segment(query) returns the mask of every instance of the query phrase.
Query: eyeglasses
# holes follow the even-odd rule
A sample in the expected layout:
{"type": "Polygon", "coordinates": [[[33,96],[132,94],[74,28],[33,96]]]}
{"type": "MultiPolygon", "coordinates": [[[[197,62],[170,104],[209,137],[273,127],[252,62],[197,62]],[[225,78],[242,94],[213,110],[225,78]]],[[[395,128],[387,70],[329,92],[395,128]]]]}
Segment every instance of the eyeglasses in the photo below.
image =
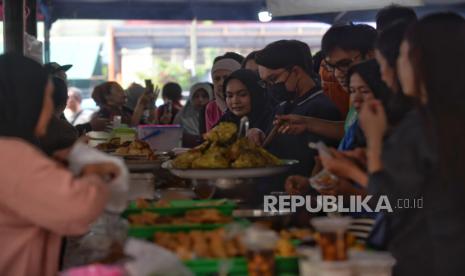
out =
{"type": "Polygon", "coordinates": [[[325,62],[326,69],[331,72],[337,69],[344,72],[347,72],[348,70],[355,61],[359,58],[360,58],[361,54],[359,54],[351,58],[343,59],[339,61],[335,64],[332,64],[326,61],[325,62]]]}
{"type": "Polygon", "coordinates": [[[290,73],[289,69],[284,69],[284,71],[283,71],[278,74],[274,76],[272,76],[265,80],[261,80],[257,83],[263,88],[269,88],[277,83],[277,82],[281,77],[283,74],[287,72],[289,74],[285,81],[283,82],[286,82],[290,75],[290,73]]]}

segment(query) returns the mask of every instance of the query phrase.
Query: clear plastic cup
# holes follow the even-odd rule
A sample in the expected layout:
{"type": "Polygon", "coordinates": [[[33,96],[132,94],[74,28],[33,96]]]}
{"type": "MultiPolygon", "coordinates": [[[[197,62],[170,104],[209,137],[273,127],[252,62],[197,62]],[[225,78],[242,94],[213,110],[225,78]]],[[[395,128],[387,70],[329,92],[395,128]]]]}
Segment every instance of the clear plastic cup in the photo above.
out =
{"type": "Polygon", "coordinates": [[[392,275],[392,269],[396,262],[392,255],[388,252],[366,251],[352,251],[348,253],[353,264],[354,270],[356,276],[388,276],[392,275]]]}
{"type": "Polygon", "coordinates": [[[348,259],[347,254],[348,249],[347,236],[346,232],[351,223],[351,218],[345,217],[319,217],[311,220],[311,224],[315,227],[315,229],[319,234],[318,243],[320,247],[322,259],[325,261],[344,261],[348,259]]]}
{"type": "Polygon", "coordinates": [[[245,234],[242,240],[247,250],[248,274],[250,276],[270,276],[274,275],[275,271],[275,260],[274,251],[278,238],[277,234],[274,231],[257,227],[252,226],[245,231],[245,234]]]}

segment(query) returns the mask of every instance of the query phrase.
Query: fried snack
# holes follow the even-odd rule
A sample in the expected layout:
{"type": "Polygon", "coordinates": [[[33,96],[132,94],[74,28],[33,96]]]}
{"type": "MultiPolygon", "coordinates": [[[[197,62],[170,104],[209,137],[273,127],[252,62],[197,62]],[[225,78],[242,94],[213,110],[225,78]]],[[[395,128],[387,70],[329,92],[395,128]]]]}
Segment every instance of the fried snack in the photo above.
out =
{"type": "Polygon", "coordinates": [[[275,253],[280,256],[287,257],[294,256],[295,254],[295,249],[289,239],[286,239],[280,238],[277,243],[275,253]]]}
{"type": "Polygon", "coordinates": [[[217,142],[223,144],[230,142],[235,136],[238,130],[236,124],[229,122],[222,122],[204,135],[205,140],[207,140],[211,142],[217,142]]]}
{"type": "Polygon", "coordinates": [[[148,212],[143,212],[140,214],[134,214],[129,216],[128,218],[131,224],[140,226],[147,225],[152,225],[156,223],[158,218],[161,217],[157,214],[148,212]]]}
{"type": "Polygon", "coordinates": [[[243,151],[253,151],[257,149],[257,146],[253,142],[246,138],[241,138],[234,142],[233,145],[230,147],[229,152],[229,156],[232,160],[236,160],[240,156],[243,151]]]}
{"type": "MultiPolygon", "coordinates": [[[[226,238],[226,234],[224,228],[211,231],[202,231],[196,230],[186,233],[181,232],[173,233],[167,233],[159,232],[154,234],[154,242],[163,247],[176,253],[181,259],[186,260],[197,258],[229,258],[241,256],[246,256],[247,252],[238,235],[230,239],[226,238]]],[[[295,256],[295,249],[290,241],[285,239],[280,239],[276,251],[277,255],[284,256],[295,256]]]]}
{"type": "Polygon", "coordinates": [[[191,210],[186,212],[185,217],[186,221],[190,222],[191,223],[226,223],[231,221],[231,217],[226,216],[222,214],[216,209],[201,209],[199,210],[191,210]]]}
{"type": "Polygon", "coordinates": [[[236,140],[236,136],[237,128],[235,124],[223,122],[206,134],[205,137],[207,141],[201,145],[193,149],[188,152],[177,157],[173,162],[174,167],[180,169],[214,169],[237,168],[248,168],[272,166],[280,165],[281,161],[276,157],[262,148],[257,146],[247,138],[243,137],[236,140]]]}
{"type": "Polygon", "coordinates": [[[282,161],[278,158],[269,152],[264,149],[265,148],[257,147],[258,152],[260,153],[262,157],[263,157],[267,160],[267,164],[272,165],[281,165],[282,163],[282,161]]]}
{"type": "Polygon", "coordinates": [[[219,151],[214,151],[208,152],[207,150],[207,153],[196,159],[192,162],[192,168],[197,169],[221,169],[228,168],[229,166],[229,162],[223,154],[219,151]]]}
{"type": "Polygon", "coordinates": [[[146,200],[142,198],[140,198],[136,200],[136,207],[141,209],[145,209],[150,207],[150,203],[146,200]]]}
{"type": "Polygon", "coordinates": [[[198,150],[194,150],[186,152],[180,155],[175,159],[173,161],[173,166],[180,169],[188,169],[192,167],[192,165],[193,161],[201,157],[202,156],[202,152],[198,150]]]}
{"type": "Polygon", "coordinates": [[[259,154],[256,153],[258,152],[250,151],[246,151],[241,153],[239,157],[233,162],[231,166],[234,168],[248,168],[259,167],[263,167],[267,165],[267,160],[259,154]]]}

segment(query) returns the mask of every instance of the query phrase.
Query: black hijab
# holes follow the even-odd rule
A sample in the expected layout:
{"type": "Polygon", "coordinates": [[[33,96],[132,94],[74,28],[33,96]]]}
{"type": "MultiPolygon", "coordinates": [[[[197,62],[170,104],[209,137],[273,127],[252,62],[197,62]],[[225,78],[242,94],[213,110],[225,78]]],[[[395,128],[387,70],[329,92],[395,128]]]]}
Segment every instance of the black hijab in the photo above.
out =
{"type": "Polygon", "coordinates": [[[42,110],[45,89],[48,79],[47,73],[41,65],[31,59],[15,54],[5,54],[0,56],[0,136],[13,137],[21,138],[33,144],[37,144],[34,132],[40,115],[42,110]]]}
{"type": "MultiPolygon", "coordinates": [[[[249,118],[250,128],[258,128],[265,131],[268,126],[269,122],[272,118],[272,108],[266,90],[259,85],[260,78],[255,72],[245,69],[241,69],[234,71],[224,82],[223,91],[226,95],[226,88],[229,81],[236,79],[240,81],[245,85],[251,96],[251,112],[246,116],[249,118]]],[[[240,123],[240,118],[233,114],[231,111],[227,110],[220,121],[229,121],[238,124],[240,123]]]]}

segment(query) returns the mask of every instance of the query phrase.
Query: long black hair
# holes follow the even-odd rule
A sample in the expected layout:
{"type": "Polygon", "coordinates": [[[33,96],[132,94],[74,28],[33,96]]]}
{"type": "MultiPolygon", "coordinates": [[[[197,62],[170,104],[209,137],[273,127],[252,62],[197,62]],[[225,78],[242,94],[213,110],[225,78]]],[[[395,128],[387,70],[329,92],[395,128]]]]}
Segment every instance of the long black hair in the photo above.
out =
{"type": "Polygon", "coordinates": [[[33,60],[17,54],[5,54],[0,56],[0,136],[21,138],[33,144],[37,144],[34,132],[43,107],[43,102],[45,93],[45,89],[48,81],[48,75],[44,68],[38,63],[33,60]]]}
{"type": "MultiPolygon", "coordinates": [[[[256,127],[261,129],[265,127],[266,121],[272,112],[272,108],[270,104],[269,100],[267,96],[267,90],[259,85],[260,78],[256,73],[250,70],[244,69],[240,69],[233,72],[224,82],[223,91],[226,95],[226,88],[229,82],[234,79],[241,81],[246,87],[250,94],[251,100],[251,112],[247,116],[249,119],[251,129],[252,128],[256,127]]],[[[238,123],[241,119],[228,110],[225,114],[223,118],[224,120],[231,121],[238,123]]]]}
{"type": "Polygon", "coordinates": [[[355,65],[350,68],[347,74],[347,83],[350,83],[350,79],[353,74],[359,74],[360,76],[366,83],[373,93],[375,98],[381,101],[385,108],[388,104],[390,96],[390,91],[386,84],[382,80],[380,70],[378,63],[374,60],[367,60],[369,61],[362,62],[355,65]]]}
{"type": "Polygon", "coordinates": [[[416,86],[417,98],[421,98],[422,88],[426,91],[427,102],[426,107],[429,114],[434,131],[434,137],[437,141],[440,167],[440,176],[442,180],[450,182],[459,180],[463,183],[465,179],[465,172],[464,168],[465,160],[465,83],[463,79],[465,70],[465,19],[456,13],[439,13],[425,17],[412,26],[407,32],[405,38],[409,46],[409,58],[412,64],[416,86]]]}
{"type": "Polygon", "coordinates": [[[396,66],[397,66],[397,60],[399,56],[400,46],[404,36],[408,28],[412,23],[412,21],[402,21],[402,20],[394,23],[380,32],[376,42],[375,47],[384,58],[395,74],[395,87],[391,87],[391,89],[397,89],[397,91],[392,90],[393,94],[392,94],[386,107],[386,111],[390,125],[397,125],[403,118],[414,106],[414,100],[408,97],[402,92],[396,66]]]}

